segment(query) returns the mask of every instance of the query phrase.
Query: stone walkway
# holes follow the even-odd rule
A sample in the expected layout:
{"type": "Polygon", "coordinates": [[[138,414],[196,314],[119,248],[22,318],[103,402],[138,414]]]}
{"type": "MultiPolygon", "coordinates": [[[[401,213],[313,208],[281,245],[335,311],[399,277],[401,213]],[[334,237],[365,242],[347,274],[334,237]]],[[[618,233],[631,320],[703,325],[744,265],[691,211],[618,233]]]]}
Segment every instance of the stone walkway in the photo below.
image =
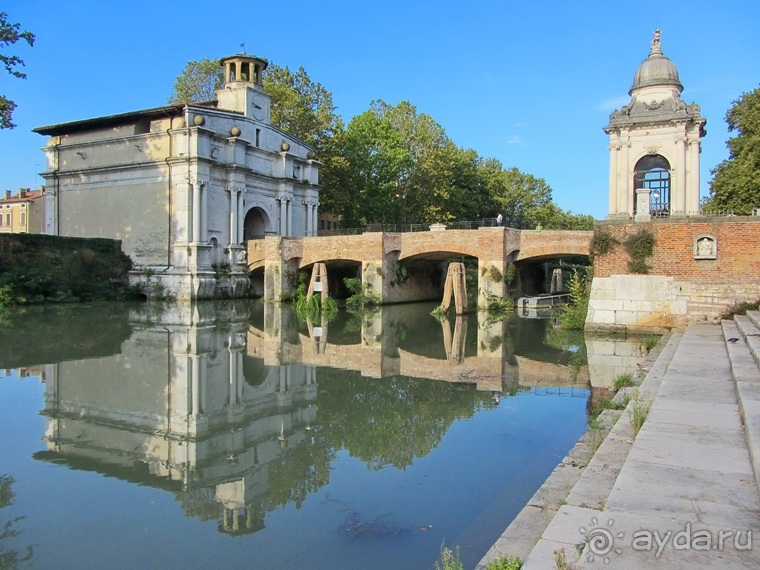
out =
{"type": "Polygon", "coordinates": [[[760,568],[760,495],[758,488],[760,457],[760,311],[718,325],[698,324],[689,326],[685,332],[672,335],[654,362],[648,362],[649,372],[603,442],[588,461],[572,459],[589,442],[579,444],[479,564],[480,569],[501,553],[522,557],[525,569],[561,568],[562,557],[571,568],[760,568]],[[637,435],[633,435],[632,416],[648,408],[646,419],[637,435]]]}

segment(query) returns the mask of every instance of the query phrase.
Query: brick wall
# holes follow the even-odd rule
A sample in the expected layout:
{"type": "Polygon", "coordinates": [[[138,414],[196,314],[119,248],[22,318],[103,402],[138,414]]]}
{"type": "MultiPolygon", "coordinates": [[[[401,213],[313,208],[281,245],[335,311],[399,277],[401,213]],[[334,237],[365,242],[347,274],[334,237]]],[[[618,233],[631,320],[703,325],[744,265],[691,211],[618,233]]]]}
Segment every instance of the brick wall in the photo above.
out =
{"type": "Polygon", "coordinates": [[[620,242],[608,255],[595,257],[595,276],[608,277],[614,274],[628,274],[628,255],[622,242],[628,237],[643,229],[653,231],[656,241],[653,256],[647,260],[650,267],[650,274],[669,276],[694,282],[733,283],[744,280],[760,283],[760,217],[730,217],[711,219],[703,218],[680,221],[676,219],[656,220],[646,223],[597,222],[596,227],[607,231],[620,242]],[[713,235],[717,241],[717,259],[694,259],[694,239],[701,234],[713,235]]]}
{"type": "Polygon", "coordinates": [[[714,320],[732,304],[745,301],[752,302],[760,299],[760,217],[726,217],[714,218],[664,219],[641,223],[613,221],[597,222],[595,230],[607,232],[619,242],[608,254],[596,256],[594,262],[594,280],[586,328],[622,329],[627,330],[667,328],[697,321],[714,320]],[[650,268],[649,276],[629,276],[628,263],[630,259],[623,243],[628,237],[645,229],[651,231],[655,237],[654,254],[646,260],[650,268]],[[703,235],[713,236],[717,245],[716,259],[695,259],[694,249],[695,239],[703,235]]]}

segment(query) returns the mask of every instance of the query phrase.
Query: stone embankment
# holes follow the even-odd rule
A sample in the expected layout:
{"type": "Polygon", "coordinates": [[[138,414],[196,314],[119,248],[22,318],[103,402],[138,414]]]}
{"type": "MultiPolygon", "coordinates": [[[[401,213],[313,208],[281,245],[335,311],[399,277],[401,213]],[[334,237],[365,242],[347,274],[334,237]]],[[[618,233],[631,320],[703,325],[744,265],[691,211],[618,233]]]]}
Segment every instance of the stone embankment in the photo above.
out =
{"type": "Polygon", "coordinates": [[[716,325],[696,324],[663,338],[640,366],[638,387],[622,388],[613,401],[628,402],[624,410],[605,410],[476,567],[482,569],[501,553],[521,557],[526,569],[611,567],[626,568],[760,567],[760,543],[752,544],[760,533],[760,311],[716,325]],[[644,415],[646,419],[637,434],[632,426],[644,415]]]}

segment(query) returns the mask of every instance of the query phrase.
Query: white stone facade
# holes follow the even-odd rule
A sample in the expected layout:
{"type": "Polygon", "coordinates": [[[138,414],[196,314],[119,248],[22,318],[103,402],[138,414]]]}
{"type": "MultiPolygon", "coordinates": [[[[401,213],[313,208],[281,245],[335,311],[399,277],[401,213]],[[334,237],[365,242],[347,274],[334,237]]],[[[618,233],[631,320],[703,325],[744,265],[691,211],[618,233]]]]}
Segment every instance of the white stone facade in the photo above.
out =
{"type": "Polygon", "coordinates": [[[610,161],[609,166],[609,217],[648,220],[650,213],[645,206],[650,200],[648,184],[636,176],[638,167],[640,175],[642,160],[648,157],[660,157],[667,170],[668,197],[663,197],[659,207],[657,199],[652,199],[655,215],[673,216],[695,214],[699,211],[701,138],[705,135],[706,120],[701,116],[699,105],[685,103],[681,98],[682,87],[676,66],[662,54],[659,30],[656,29],[649,57],[640,65],[635,75],[633,86],[629,92],[631,99],[629,104],[611,114],[609,124],[604,130],[609,136],[610,161]],[[643,202],[637,206],[637,188],[644,191],[643,202]]]}
{"type": "Polygon", "coordinates": [[[244,296],[249,283],[244,241],[269,236],[316,236],[319,199],[319,164],[311,147],[270,124],[270,100],[260,84],[266,61],[243,54],[223,59],[226,83],[212,102],[163,107],[37,128],[36,132],[50,136],[46,149],[45,234],[122,239],[123,249],[136,263],[131,282],[146,284],[146,291],[186,299],[244,296]]]}

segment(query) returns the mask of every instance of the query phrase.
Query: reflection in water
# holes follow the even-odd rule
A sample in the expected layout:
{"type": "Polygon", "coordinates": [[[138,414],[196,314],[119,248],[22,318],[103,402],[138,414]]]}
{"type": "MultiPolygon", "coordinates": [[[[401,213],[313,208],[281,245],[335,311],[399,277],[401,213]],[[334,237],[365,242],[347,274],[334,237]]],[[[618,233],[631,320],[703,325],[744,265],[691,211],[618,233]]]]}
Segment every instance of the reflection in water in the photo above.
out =
{"type": "Polygon", "coordinates": [[[0,473],[0,569],[13,569],[24,566],[33,558],[33,546],[17,547],[15,543],[24,531],[19,527],[25,517],[19,516],[8,519],[3,515],[3,509],[13,504],[14,493],[12,488],[15,481],[10,475],[0,473]]]}
{"type": "Polygon", "coordinates": [[[308,496],[328,484],[336,454],[344,450],[374,471],[390,465],[402,471],[435,450],[454,422],[499,405],[500,396],[528,390],[568,391],[588,398],[588,387],[609,388],[618,370],[636,362],[620,355],[636,352],[631,343],[594,339],[547,328],[546,322],[527,320],[490,321],[484,312],[435,322],[427,305],[379,308],[363,314],[342,313],[332,322],[299,322],[289,306],[236,301],[160,307],[146,305],[101,307],[95,329],[89,310],[45,309],[20,314],[0,329],[0,346],[15,348],[0,354],[0,367],[43,366],[46,451],[35,453],[35,458],[172,491],[187,516],[217,522],[219,531],[229,534],[254,533],[264,528],[267,514],[291,504],[299,508],[308,496]],[[14,335],[23,320],[27,336],[14,335]]]}

